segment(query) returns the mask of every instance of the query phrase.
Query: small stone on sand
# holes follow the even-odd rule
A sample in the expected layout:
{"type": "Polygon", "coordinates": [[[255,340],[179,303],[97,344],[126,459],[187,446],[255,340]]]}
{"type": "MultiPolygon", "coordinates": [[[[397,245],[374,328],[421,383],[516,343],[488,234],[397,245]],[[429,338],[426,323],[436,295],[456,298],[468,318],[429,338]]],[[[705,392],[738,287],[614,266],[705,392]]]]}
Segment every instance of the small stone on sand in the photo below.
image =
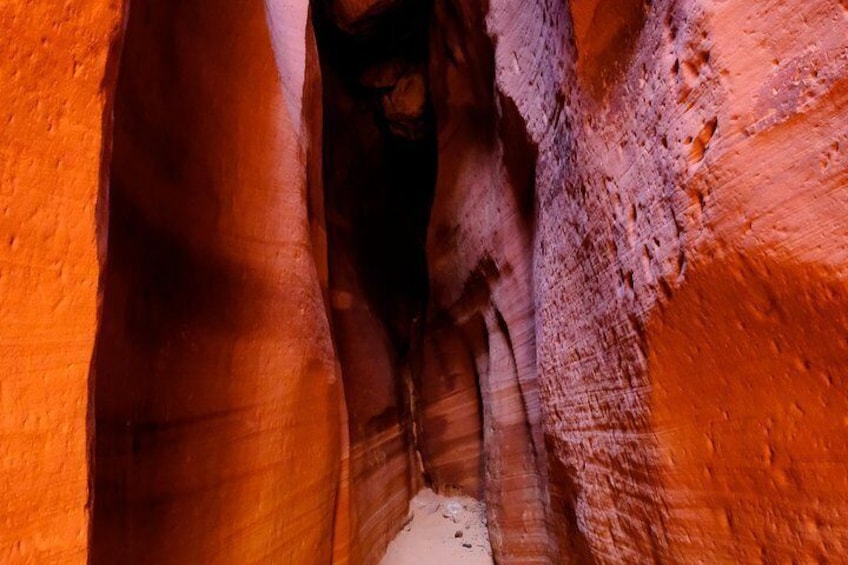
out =
{"type": "Polygon", "coordinates": [[[493,565],[483,503],[468,497],[454,496],[449,498],[437,495],[429,489],[423,489],[410,503],[411,517],[388,547],[381,565],[493,565]],[[456,543],[455,539],[461,539],[463,543],[456,543]]]}

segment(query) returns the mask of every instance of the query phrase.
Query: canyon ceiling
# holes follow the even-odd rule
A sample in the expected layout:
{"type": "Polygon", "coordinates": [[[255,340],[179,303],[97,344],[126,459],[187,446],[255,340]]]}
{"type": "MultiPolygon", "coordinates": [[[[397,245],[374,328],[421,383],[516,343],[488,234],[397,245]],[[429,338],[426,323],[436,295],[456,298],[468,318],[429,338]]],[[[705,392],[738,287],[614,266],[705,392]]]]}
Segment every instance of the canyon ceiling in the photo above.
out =
{"type": "Polygon", "coordinates": [[[405,520],[409,501],[424,485],[484,500],[493,555],[497,564],[837,562],[848,554],[848,2],[830,0],[293,0],[8,0],[0,3],[0,455],[0,563],[376,563],[405,520]]]}

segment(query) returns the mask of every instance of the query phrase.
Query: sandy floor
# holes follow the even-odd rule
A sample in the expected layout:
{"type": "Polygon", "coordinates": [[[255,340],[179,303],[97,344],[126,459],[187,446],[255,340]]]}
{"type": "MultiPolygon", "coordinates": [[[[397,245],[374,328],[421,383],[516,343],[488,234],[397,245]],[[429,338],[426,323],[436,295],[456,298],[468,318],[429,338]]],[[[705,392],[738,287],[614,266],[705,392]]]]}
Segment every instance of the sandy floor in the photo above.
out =
{"type": "Polygon", "coordinates": [[[389,546],[381,565],[493,565],[485,520],[485,510],[482,502],[466,497],[448,497],[436,495],[428,488],[418,493],[410,504],[410,519],[389,546]]]}

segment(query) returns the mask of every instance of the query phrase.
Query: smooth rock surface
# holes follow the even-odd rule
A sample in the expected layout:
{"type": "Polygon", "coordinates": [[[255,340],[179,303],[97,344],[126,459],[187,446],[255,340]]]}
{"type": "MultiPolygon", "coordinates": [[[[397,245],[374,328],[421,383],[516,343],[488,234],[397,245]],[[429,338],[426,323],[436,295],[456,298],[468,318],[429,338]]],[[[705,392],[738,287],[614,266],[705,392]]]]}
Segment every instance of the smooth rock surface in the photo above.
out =
{"type": "Polygon", "coordinates": [[[152,563],[325,562],[331,559],[336,496],[341,466],[341,386],[330,335],[318,257],[323,249],[306,202],[315,203],[309,157],[320,153],[319,141],[293,116],[312,116],[321,92],[316,90],[315,63],[299,81],[305,88],[292,99],[279,77],[298,72],[295,58],[308,56],[308,27],[301,30],[299,52],[286,52],[294,61],[275,56],[263,3],[141,1],[132,2],[116,98],[109,249],[104,275],[103,319],[96,352],[96,442],[93,559],[100,564],[126,560],[152,563]]]}

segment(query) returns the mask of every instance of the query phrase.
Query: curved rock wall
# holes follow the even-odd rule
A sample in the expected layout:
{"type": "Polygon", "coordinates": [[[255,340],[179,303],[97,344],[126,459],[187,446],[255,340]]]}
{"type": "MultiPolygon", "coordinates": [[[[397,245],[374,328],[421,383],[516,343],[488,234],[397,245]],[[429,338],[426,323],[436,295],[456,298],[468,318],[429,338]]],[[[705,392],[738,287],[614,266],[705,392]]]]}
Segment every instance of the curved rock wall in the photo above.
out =
{"type": "Polygon", "coordinates": [[[533,169],[536,154],[510,101],[499,100],[494,89],[494,61],[490,38],[485,34],[484,7],[474,2],[438,1],[435,6],[436,20],[431,37],[432,57],[430,73],[439,131],[439,157],[436,189],[427,242],[430,289],[419,390],[422,400],[422,439],[426,465],[437,489],[459,488],[485,499],[494,556],[498,563],[550,562],[554,557],[547,528],[549,505],[536,369],[533,294],[531,278],[531,249],[533,233],[533,169]]]}
{"type": "Polygon", "coordinates": [[[426,65],[428,16],[425,4],[390,5],[360,19],[346,20],[344,14],[357,8],[352,1],[316,5],[315,21],[324,80],[324,174],[328,236],[331,322],[345,391],[349,445],[347,483],[349,499],[341,502],[338,516],[347,520],[336,532],[338,562],[377,563],[407,516],[409,501],[423,485],[420,460],[416,447],[415,396],[411,381],[412,354],[417,348],[420,321],[427,291],[424,245],[435,173],[435,140],[423,69],[426,65]]]}
{"type": "MultiPolygon", "coordinates": [[[[158,563],[273,561],[296,563],[329,561],[340,459],[339,383],[316,261],[308,210],[307,158],[319,148],[300,123],[311,111],[300,100],[321,100],[313,79],[300,76],[307,89],[293,98],[284,94],[262,3],[137,1],[131,7],[117,93],[110,201],[109,248],[105,269],[103,315],[95,365],[97,430],[93,551],[95,562],[111,563],[122,560],[158,563]]],[[[307,57],[308,19],[299,37],[299,57],[307,57]]]]}

